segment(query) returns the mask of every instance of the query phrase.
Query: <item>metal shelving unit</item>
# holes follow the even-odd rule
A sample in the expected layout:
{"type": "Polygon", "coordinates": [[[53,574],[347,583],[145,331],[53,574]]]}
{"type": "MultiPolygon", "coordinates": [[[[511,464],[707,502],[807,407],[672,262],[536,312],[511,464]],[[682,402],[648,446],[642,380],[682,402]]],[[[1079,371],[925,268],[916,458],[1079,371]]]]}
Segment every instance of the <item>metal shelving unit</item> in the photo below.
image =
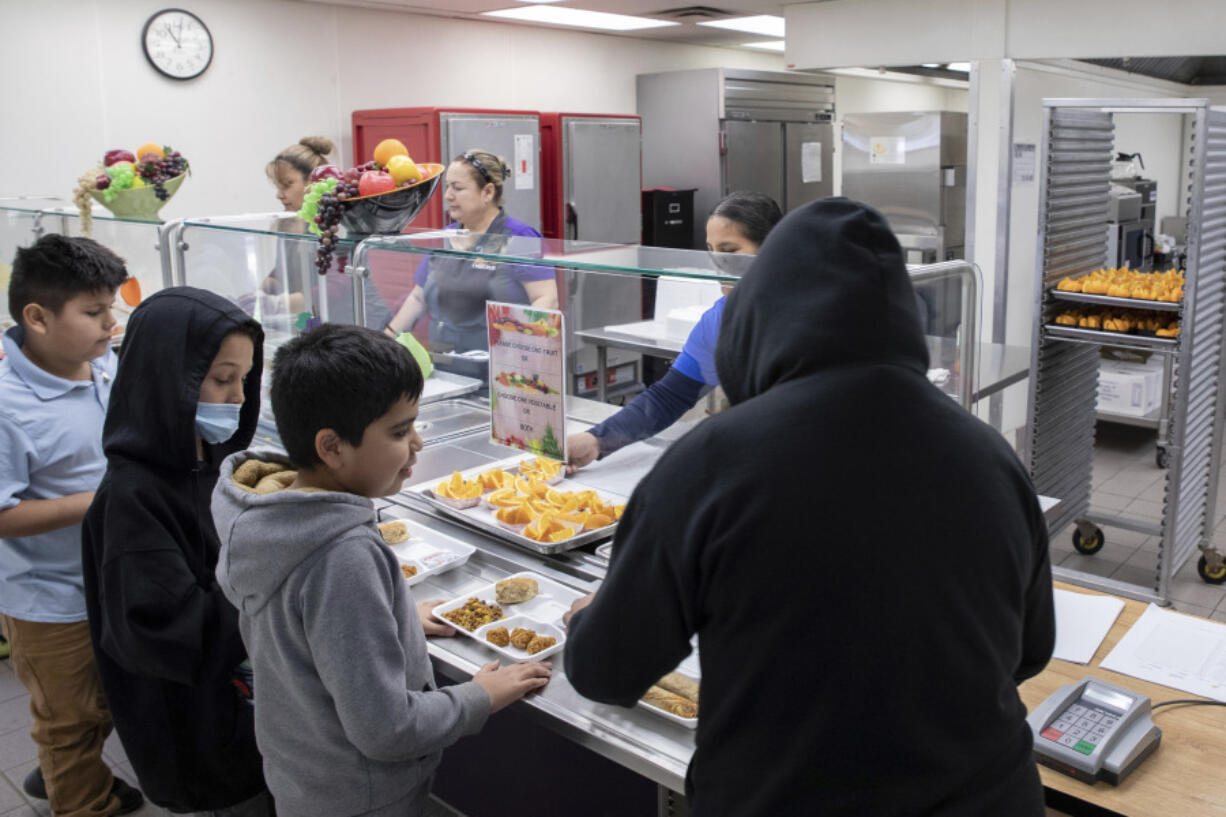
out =
{"type": "Polygon", "coordinates": [[[1044,99],[1043,168],[1041,179],[1034,343],[1026,454],[1037,493],[1062,499],[1047,521],[1053,533],[1075,523],[1074,544],[1081,553],[1096,553],[1106,544],[1101,524],[1160,536],[1152,586],[1141,586],[1062,567],[1052,570],[1058,578],[1098,589],[1161,603],[1168,602],[1170,578],[1198,551],[1201,577],[1216,584],[1226,580],[1226,564],[1211,542],[1222,439],[1223,385],[1221,381],[1226,317],[1226,110],[1212,108],[1205,99],[1044,99]],[[1054,288],[1061,278],[1088,273],[1106,263],[1108,190],[1114,143],[1114,116],[1129,113],[1187,115],[1190,157],[1184,171],[1188,226],[1188,252],[1184,301],[1174,304],[1062,292],[1054,288]],[[1157,522],[1089,513],[1099,352],[1103,345],[1143,350],[1171,357],[1169,458],[1161,519],[1157,522]],[[1178,338],[1162,338],[1055,325],[1054,316],[1072,301],[1132,308],[1177,310],[1182,330],[1178,338]]]}

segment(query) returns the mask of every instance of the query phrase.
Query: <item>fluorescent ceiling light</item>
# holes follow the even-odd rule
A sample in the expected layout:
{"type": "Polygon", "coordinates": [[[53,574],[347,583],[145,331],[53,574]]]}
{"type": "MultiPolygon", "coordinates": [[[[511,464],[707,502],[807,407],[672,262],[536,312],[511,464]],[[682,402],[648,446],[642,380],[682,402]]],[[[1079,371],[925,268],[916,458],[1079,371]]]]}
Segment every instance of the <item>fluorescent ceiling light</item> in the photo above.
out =
{"type": "Polygon", "coordinates": [[[785,36],[785,20],[781,17],[769,15],[762,15],[699,23],[699,25],[781,38],[785,36]]]}
{"type": "Polygon", "coordinates": [[[574,27],[606,30],[625,31],[654,28],[678,25],[678,23],[642,17],[577,9],[568,7],[544,5],[529,5],[481,13],[485,16],[528,22],[574,27]]]}
{"type": "Polygon", "coordinates": [[[781,52],[785,50],[785,40],[777,40],[775,41],[761,41],[741,44],[746,47],[781,52]]]}

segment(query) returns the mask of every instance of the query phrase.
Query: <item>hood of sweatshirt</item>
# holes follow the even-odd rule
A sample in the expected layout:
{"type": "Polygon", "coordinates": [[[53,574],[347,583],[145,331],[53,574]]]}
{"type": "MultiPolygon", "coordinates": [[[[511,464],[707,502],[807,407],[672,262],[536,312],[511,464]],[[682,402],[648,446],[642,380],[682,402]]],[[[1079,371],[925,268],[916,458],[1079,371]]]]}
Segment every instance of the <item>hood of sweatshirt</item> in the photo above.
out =
{"type": "Polygon", "coordinates": [[[728,297],[716,351],[716,366],[721,383],[732,404],[743,402],[783,382],[849,364],[894,364],[925,374],[929,361],[912,287],[900,246],[884,217],[866,205],[841,197],[816,201],[792,211],[770,233],[746,275],[728,297]]]}
{"type": "MultiPolygon", "coordinates": [[[[189,287],[174,287],[155,293],[134,310],[127,325],[104,426],[103,447],[108,458],[119,457],[166,469],[184,470],[196,467],[195,420],[200,388],[225,337],[243,325],[255,322],[237,306],[215,293],[189,287]],[[173,380],[173,387],[168,387],[165,380],[173,380]]],[[[260,411],[260,387],[263,364],[262,332],[257,332],[252,368],[245,382],[239,429],[231,439],[211,447],[213,463],[248,446],[254,435],[260,411]]]]}
{"type": "Polygon", "coordinates": [[[213,496],[213,514],[222,545],[217,567],[217,580],[227,598],[243,613],[255,614],[271,600],[295,569],[313,554],[361,526],[369,526],[376,537],[374,505],[370,499],[343,492],[287,489],[296,475],[287,458],[272,452],[246,451],[225,459],[213,496]]]}

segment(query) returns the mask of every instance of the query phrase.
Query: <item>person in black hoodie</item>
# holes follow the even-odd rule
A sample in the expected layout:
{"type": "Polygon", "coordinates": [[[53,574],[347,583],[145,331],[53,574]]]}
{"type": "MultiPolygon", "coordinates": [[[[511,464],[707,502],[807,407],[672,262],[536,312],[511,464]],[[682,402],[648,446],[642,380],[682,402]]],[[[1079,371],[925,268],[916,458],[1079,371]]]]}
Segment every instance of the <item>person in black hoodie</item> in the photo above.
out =
{"type": "Polygon", "coordinates": [[[575,602],[564,668],[576,690],[594,700],[629,706],[686,655],[697,632],[702,673],[697,738],[686,784],[695,815],[1043,816],[1043,797],[1017,684],[1044,668],[1054,646],[1054,610],[1045,524],[1026,471],[1002,438],[927,381],[928,356],[901,250],[883,217],[864,205],[836,197],[804,205],[781,221],[728,301],[716,353],[717,370],[732,405],[672,445],[634,492],[618,529],[608,576],[596,596],[575,602]]]}
{"type": "Polygon", "coordinates": [[[235,608],[227,601],[213,578],[220,544],[209,507],[221,460],[251,443],[259,414],[263,334],[258,324],[226,299],[204,290],[180,287],[161,291],[145,301],[131,314],[102,435],[108,468],[82,526],[85,591],[91,635],[104,689],[125,751],[148,798],[171,811],[261,815],[270,811],[254,734],[253,709],[239,669],[246,659],[235,608]]]}

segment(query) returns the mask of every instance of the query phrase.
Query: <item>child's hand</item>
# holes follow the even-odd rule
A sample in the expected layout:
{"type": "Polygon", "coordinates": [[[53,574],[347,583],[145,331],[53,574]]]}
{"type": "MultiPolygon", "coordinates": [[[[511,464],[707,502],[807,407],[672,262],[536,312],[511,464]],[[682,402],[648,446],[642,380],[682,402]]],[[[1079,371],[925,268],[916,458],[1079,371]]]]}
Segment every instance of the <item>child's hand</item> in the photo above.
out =
{"type": "Polygon", "coordinates": [[[455,629],[439,622],[432,617],[431,613],[433,608],[443,603],[443,600],[431,600],[416,603],[416,610],[426,636],[450,637],[455,635],[455,629]]]}
{"type": "Polygon", "coordinates": [[[474,676],[473,680],[488,693],[491,703],[491,713],[497,712],[528,694],[544,687],[548,683],[553,666],[548,662],[516,663],[502,668],[496,660],[485,665],[474,676]]]}
{"type": "Polygon", "coordinates": [[[590,605],[595,597],[595,593],[590,593],[576,600],[572,603],[571,607],[563,616],[563,624],[568,628],[571,620],[576,613],[590,605]]]}

